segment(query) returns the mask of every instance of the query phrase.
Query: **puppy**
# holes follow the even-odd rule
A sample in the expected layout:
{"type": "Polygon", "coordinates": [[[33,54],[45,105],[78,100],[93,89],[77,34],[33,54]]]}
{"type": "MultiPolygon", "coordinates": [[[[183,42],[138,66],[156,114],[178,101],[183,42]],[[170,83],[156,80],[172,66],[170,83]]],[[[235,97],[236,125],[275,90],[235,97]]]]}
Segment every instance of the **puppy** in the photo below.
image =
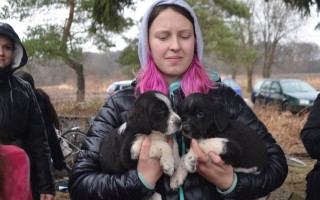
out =
{"type": "Polygon", "coordinates": [[[118,128],[114,129],[111,133],[106,135],[100,145],[100,164],[103,171],[109,173],[121,173],[130,169],[136,168],[137,162],[141,147],[141,143],[146,135],[150,135],[151,140],[151,144],[149,156],[155,158],[159,158],[160,162],[165,174],[171,176],[173,173],[179,159],[178,145],[175,141],[173,145],[173,151],[167,140],[167,136],[181,130],[181,119],[172,109],[169,99],[162,93],[155,91],[149,91],[140,95],[140,96],[134,103],[128,114],[128,120],[118,128]]]}
{"type": "MultiPolygon", "coordinates": [[[[215,102],[215,100],[209,95],[198,93],[194,93],[185,98],[182,103],[179,112],[182,122],[182,134],[189,139],[193,138],[197,140],[201,149],[207,154],[212,151],[219,155],[225,163],[230,164],[233,166],[235,172],[259,174],[263,169],[266,164],[267,156],[266,144],[257,133],[240,121],[231,119],[223,104],[215,102]]],[[[182,185],[189,171],[192,173],[196,171],[197,159],[198,159],[194,152],[190,149],[188,153],[182,157],[177,170],[175,172],[170,181],[170,188],[175,189],[182,185]]]]}

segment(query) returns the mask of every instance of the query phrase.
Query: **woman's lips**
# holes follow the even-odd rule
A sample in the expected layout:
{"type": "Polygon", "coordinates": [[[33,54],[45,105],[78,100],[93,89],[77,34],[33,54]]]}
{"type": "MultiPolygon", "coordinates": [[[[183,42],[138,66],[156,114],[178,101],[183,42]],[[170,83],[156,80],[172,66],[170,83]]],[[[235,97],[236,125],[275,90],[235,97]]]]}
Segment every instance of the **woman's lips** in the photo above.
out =
{"type": "Polygon", "coordinates": [[[182,57],[178,56],[174,56],[172,57],[168,57],[167,60],[169,60],[171,62],[176,63],[181,61],[182,59],[182,57]]]}

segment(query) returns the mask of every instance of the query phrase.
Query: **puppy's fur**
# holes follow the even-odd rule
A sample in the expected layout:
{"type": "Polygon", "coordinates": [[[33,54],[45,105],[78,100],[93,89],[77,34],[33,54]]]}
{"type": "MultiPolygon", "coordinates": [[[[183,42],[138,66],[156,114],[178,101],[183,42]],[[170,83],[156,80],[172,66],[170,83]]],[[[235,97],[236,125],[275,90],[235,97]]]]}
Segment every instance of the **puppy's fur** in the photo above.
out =
{"type": "MultiPolygon", "coordinates": [[[[259,174],[266,164],[267,154],[266,145],[262,138],[251,129],[240,121],[231,119],[223,104],[215,102],[213,98],[206,94],[194,93],[185,98],[179,111],[182,122],[182,132],[185,137],[197,139],[200,147],[206,154],[212,151],[219,155],[223,159],[225,163],[230,164],[234,167],[234,171],[238,172],[259,174]]],[[[170,185],[172,189],[175,189],[182,185],[186,177],[188,172],[192,173],[196,171],[197,157],[191,148],[185,156],[183,156],[177,169],[171,178],[170,185]]]]}
{"type": "Polygon", "coordinates": [[[130,169],[136,168],[137,162],[141,147],[141,143],[146,135],[150,135],[151,139],[151,144],[149,156],[160,159],[160,163],[165,173],[171,176],[174,171],[174,167],[178,165],[173,162],[179,159],[178,146],[175,142],[173,146],[174,150],[173,151],[167,141],[167,136],[181,129],[181,119],[172,109],[169,99],[162,93],[154,91],[149,91],[140,95],[140,97],[134,102],[133,107],[129,110],[127,121],[118,128],[114,129],[111,133],[106,135],[100,145],[100,165],[104,172],[111,173],[121,173],[130,169]]]}

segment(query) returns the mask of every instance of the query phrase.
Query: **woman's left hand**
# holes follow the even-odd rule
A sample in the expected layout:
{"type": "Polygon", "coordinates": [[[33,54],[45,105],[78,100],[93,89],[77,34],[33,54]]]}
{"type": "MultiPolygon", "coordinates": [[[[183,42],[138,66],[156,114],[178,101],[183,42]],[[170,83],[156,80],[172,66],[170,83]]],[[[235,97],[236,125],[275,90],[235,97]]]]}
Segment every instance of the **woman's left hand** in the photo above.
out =
{"type": "Polygon", "coordinates": [[[41,194],[40,196],[40,200],[53,200],[54,198],[55,197],[51,194],[41,194]]]}
{"type": "Polygon", "coordinates": [[[233,168],[230,164],[225,164],[221,157],[213,152],[210,152],[208,156],[201,150],[199,145],[197,141],[193,139],[192,139],[191,143],[191,147],[195,153],[198,157],[197,171],[200,175],[220,189],[223,190],[228,190],[232,185],[234,177],[233,174],[233,168]]]}

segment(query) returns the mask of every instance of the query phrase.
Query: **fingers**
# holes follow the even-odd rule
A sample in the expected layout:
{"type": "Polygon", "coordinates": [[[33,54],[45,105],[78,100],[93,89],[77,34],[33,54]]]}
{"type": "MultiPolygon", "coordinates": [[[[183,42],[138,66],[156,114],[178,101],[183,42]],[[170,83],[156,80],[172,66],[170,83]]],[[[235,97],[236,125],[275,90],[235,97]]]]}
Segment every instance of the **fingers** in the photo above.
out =
{"type": "Polygon", "coordinates": [[[205,154],[200,147],[198,143],[195,139],[192,139],[191,142],[191,147],[195,154],[197,155],[199,163],[200,162],[207,162],[208,160],[207,156],[205,154]]]}
{"type": "Polygon", "coordinates": [[[209,152],[209,153],[208,155],[210,160],[217,165],[224,165],[224,161],[222,160],[220,156],[213,152],[209,152]]]}
{"type": "Polygon", "coordinates": [[[149,155],[148,156],[150,148],[151,142],[151,140],[149,136],[145,136],[145,137],[142,143],[141,147],[140,158],[146,159],[150,156],[149,155]]]}

